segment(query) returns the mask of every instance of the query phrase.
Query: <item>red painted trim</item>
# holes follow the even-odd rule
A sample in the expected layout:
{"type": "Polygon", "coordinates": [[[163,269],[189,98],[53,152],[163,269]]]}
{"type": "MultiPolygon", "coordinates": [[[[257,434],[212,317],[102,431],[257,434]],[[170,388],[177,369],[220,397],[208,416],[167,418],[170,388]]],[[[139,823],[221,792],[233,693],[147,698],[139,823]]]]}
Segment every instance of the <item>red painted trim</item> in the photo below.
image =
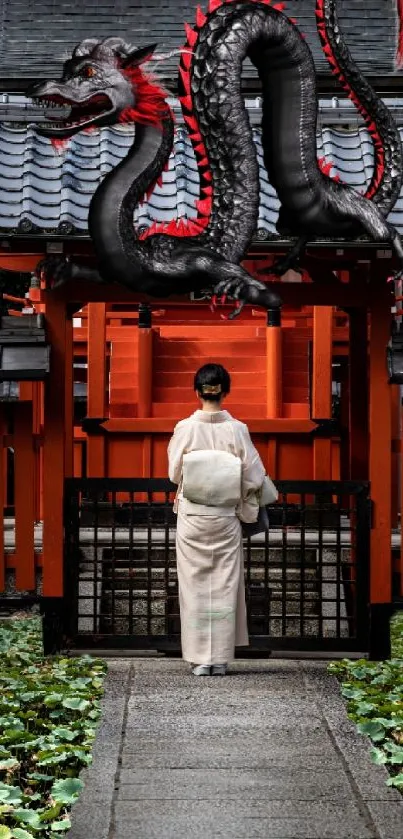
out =
{"type": "MultiPolygon", "coordinates": [[[[179,416],[172,418],[116,418],[107,420],[102,427],[109,433],[116,434],[133,433],[171,433],[179,420],[184,418],[179,416]]],[[[282,433],[286,434],[299,433],[312,433],[317,426],[312,420],[306,419],[290,419],[286,418],[264,419],[248,419],[243,417],[242,419],[247,423],[250,430],[255,433],[282,433]]]]}

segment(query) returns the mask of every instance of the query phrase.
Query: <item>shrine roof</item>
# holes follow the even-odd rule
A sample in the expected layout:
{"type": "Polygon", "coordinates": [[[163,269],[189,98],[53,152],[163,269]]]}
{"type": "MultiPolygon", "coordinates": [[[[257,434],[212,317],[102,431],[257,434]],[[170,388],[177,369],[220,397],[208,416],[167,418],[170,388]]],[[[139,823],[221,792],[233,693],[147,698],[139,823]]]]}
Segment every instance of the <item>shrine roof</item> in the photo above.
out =
{"type": "MultiPolygon", "coordinates": [[[[72,138],[62,155],[54,149],[49,140],[39,136],[32,124],[29,128],[15,127],[12,122],[0,125],[0,231],[3,235],[30,234],[88,236],[87,219],[90,200],[103,176],[114,168],[127,153],[133,140],[133,128],[128,126],[103,128],[91,134],[81,133],[72,138]]],[[[369,135],[350,102],[334,100],[321,101],[319,125],[317,138],[318,156],[334,164],[330,175],[339,175],[341,180],[360,191],[364,192],[373,172],[373,147],[369,135]]],[[[195,203],[199,196],[199,177],[193,151],[184,126],[179,121],[168,171],[164,172],[162,187],[156,186],[152,195],[136,210],[135,224],[148,227],[153,221],[166,222],[172,219],[191,218],[196,215],[195,203]]],[[[264,242],[277,236],[275,227],[279,206],[277,196],[269,181],[263,165],[260,127],[260,99],[246,101],[252,126],[260,167],[260,205],[257,237],[264,242]]],[[[389,219],[403,234],[403,191],[389,219]]],[[[387,100],[400,126],[403,141],[403,99],[387,100]]],[[[0,103],[0,119],[7,118],[1,108],[17,111],[29,102],[21,97],[13,97],[16,101],[7,105],[0,103]]]]}
{"type": "MultiPolygon", "coordinates": [[[[0,80],[40,79],[58,74],[63,60],[78,42],[85,37],[104,38],[113,35],[124,37],[128,41],[138,46],[157,41],[159,52],[168,52],[181,46],[184,41],[183,22],[194,22],[198,0],[136,0],[47,0],[0,0],[0,80]]],[[[337,0],[341,30],[353,56],[363,71],[372,76],[394,74],[394,58],[396,43],[396,0],[337,0]]],[[[313,52],[318,73],[328,73],[329,69],[320,47],[315,25],[314,0],[287,0],[286,10],[290,17],[295,17],[313,52]]],[[[168,78],[175,78],[179,56],[175,55],[157,66],[168,78]]],[[[255,76],[256,72],[247,61],[244,70],[244,78],[255,76]]]]}

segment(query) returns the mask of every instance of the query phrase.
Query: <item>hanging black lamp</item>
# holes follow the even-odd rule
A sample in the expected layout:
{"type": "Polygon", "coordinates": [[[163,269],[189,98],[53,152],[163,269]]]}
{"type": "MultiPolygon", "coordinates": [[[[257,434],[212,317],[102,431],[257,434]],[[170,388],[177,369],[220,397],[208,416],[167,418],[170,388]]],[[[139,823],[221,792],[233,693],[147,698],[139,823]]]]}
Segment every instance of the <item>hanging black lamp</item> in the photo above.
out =
{"type": "Polygon", "coordinates": [[[37,381],[44,380],[49,371],[50,347],[46,340],[45,319],[43,314],[30,315],[14,316],[4,316],[0,318],[0,381],[37,381]]]}

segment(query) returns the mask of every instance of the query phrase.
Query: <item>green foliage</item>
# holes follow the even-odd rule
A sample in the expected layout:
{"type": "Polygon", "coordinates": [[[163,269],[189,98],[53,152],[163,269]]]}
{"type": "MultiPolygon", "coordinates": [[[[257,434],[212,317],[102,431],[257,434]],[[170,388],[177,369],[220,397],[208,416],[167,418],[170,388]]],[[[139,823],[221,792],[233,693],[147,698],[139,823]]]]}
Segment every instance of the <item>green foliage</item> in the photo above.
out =
{"type": "Polygon", "coordinates": [[[329,664],[329,671],[341,680],[341,692],[347,701],[348,715],[357,725],[359,732],[368,736],[377,746],[371,750],[371,757],[375,764],[387,766],[391,776],[387,781],[388,785],[397,787],[403,793],[403,613],[397,613],[391,623],[392,659],[382,662],[357,661],[343,660],[329,664]]]}
{"type": "Polygon", "coordinates": [[[401,612],[395,616],[391,622],[391,631],[392,653],[395,658],[403,659],[403,613],[401,612]]]}
{"type": "Polygon", "coordinates": [[[40,621],[32,618],[0,622],[0,839],[56,839],[71,828],[67,812],[77,799],[84,783],[77,777],[83,767],[91,763],[91,751],[100,714],[99,701],[101,697],[106,664],[89,656],[77,658],[43,658],[40,621]]]}

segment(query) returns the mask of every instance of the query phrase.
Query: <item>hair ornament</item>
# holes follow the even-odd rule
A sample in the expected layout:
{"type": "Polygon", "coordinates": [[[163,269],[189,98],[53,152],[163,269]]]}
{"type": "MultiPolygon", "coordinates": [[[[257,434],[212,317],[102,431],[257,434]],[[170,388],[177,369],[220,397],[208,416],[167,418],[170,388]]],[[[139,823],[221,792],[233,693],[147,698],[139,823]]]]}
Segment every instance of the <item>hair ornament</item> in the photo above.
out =
{"type": "Polygon", "coordinates": [[[202,389],[202,393],[205,394],[215,394],[213,395],[219,394],[222,392],[222,388],[221,384],[216,384],[218,385],[203,385],[202,389]]]}

